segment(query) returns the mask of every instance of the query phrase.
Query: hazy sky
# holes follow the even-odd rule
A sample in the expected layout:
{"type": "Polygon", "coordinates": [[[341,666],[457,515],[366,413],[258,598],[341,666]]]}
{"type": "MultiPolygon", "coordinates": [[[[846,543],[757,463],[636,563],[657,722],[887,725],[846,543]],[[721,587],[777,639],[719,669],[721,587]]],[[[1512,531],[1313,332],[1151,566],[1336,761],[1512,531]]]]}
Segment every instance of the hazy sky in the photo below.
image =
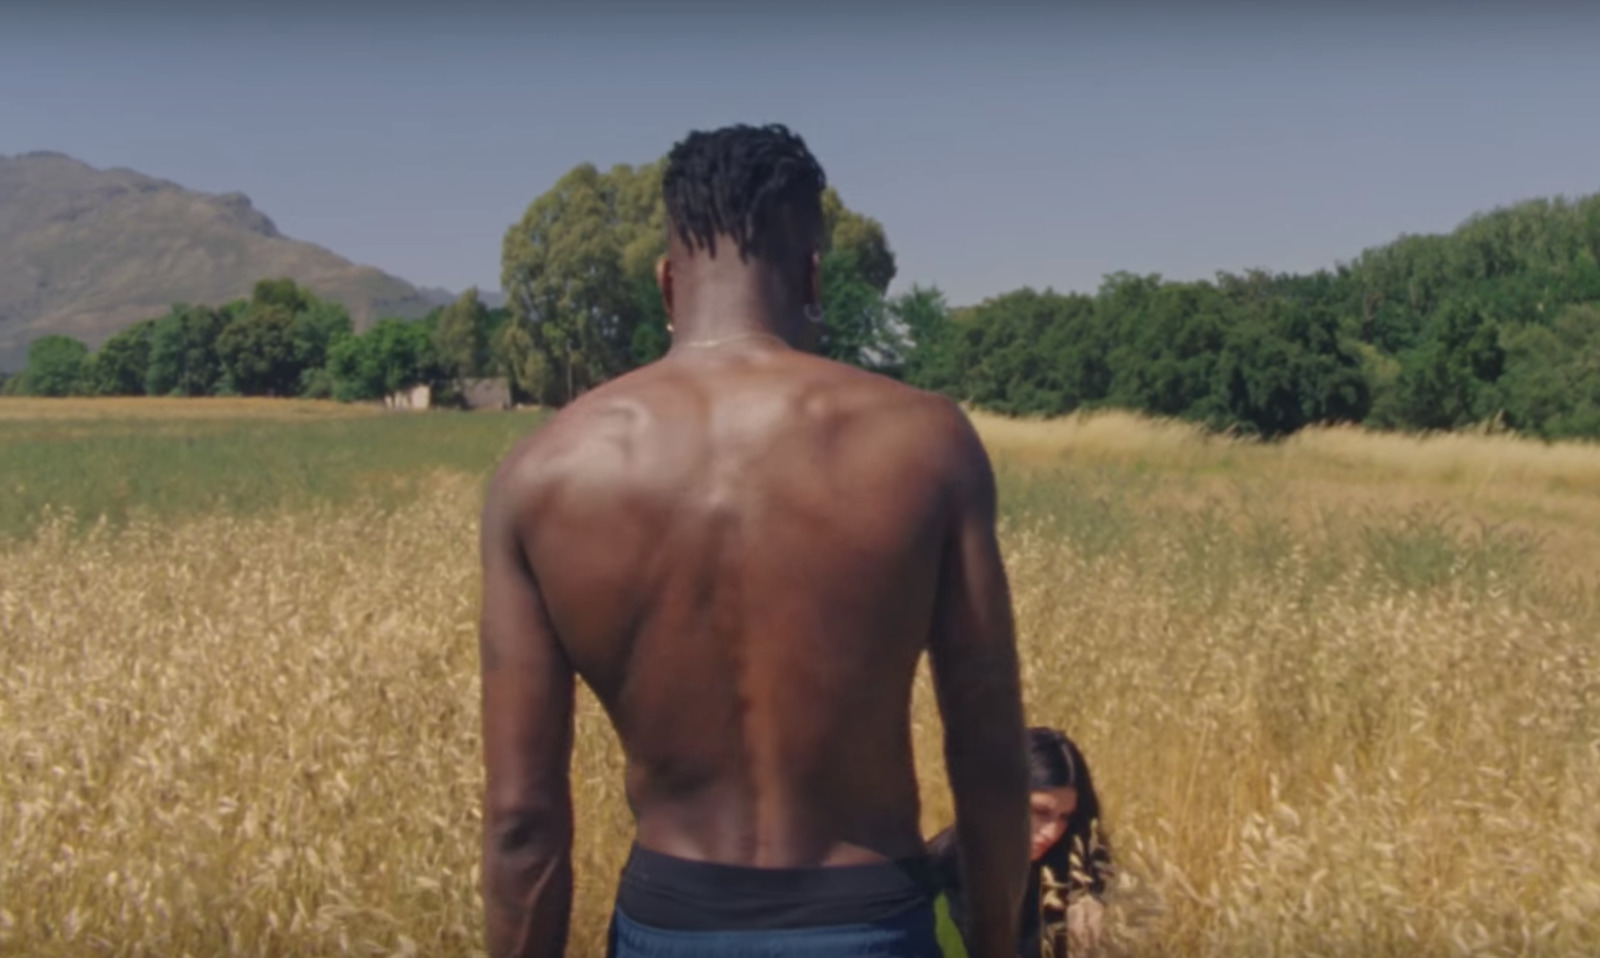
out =
{"type": "Polygon", "coordinates": [[[883,221],[901,265],[896,287],[932,282],[961,304],[1024,285],[1092,291],[1106,272],[1122,269],[1188,279],[1257,266],[1288,271],[1329,266],[1404,232],[1448,231],[1471,213],[1529,197],[1600,192],[1600,3],[1350,3],[1028,4],[876,3],[522,4],[280,0],[275,3],[0,2],[0,154],[57,149],[101,167],[125,166],[207,192],[243,191],[287,233],[426,286],[499,288],[501,238],[530,201],[576,163],[649,162],[689,130],[736,121],[785,121],[805,137],[848,204],[883,221]]]}

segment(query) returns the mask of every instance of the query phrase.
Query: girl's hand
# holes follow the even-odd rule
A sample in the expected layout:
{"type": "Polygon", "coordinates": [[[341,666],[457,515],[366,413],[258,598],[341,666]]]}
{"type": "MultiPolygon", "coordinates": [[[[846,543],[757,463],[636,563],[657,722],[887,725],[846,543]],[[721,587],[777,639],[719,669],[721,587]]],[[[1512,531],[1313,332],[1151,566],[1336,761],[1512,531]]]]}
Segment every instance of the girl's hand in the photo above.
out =
{"type": "Polygon", "coordinates": [[[1067,929],[1070,942],[1069,953],[1074,955],[1088,953],[1097,947],[1102,936],[1104,915],[1104,905],[1096,898],[1091,895],[1085,895],[1070,904],[1067,910],[1067,929]]]}

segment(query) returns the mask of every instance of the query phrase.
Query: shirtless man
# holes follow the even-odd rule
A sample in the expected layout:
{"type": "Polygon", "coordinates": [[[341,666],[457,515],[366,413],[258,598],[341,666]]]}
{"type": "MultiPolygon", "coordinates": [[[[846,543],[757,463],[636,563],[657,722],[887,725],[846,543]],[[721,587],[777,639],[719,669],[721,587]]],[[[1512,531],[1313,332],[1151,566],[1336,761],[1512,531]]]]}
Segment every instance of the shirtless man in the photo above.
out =
{"type": "Polygon", "coordinates": [[[819,317],[822,171],[801,140],[781,127],[737,127],[691,135],[673,149],[663,180],[671,237],[657,275],[674,333],[665,358],[585,394],[511,452],[490,483],[482,522],[483,602],[480,628],[486,785],[483,871],[490,956],[562,955],[569,925],[573,814],[569,782],[575,675],[602,701],[627,755],[626,790],[636,821],[635,843],[618,888],[609,949],[617,956],[762,956],[780,942],[785,956],[934,955],[935,898],[928,879],[908,718],[915,666],[928,651],[946,731],[945,751],[971,900],[968,948],[980,958],[1011,958],[1030,853],[1024,725],[1008,588],[995,537],[995,486],[985,451],[960,409],[943,399],[811,354],[819,317]]]}

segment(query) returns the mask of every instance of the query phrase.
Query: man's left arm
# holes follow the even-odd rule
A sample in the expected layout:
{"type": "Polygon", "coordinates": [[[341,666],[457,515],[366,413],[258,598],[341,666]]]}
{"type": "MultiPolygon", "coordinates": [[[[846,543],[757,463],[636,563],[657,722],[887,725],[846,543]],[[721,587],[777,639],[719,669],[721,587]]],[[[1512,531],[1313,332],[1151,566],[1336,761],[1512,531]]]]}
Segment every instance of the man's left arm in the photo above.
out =
{"type": "Polygon", "coordinates": [[[516,492],[515,467],[502,470],[490,486],[482,518],[481,541],[483,588],[479,633],[482,694],[482,729],[486,778],[483,809],[482,873],[489,958],[526,958],[563,955],[568,934],[572,893],[571,855],[573,820],[569,770],[572,750],[574,674],[549,618],[536,580],[518,537],[519,511],[527,499],[516,492]]]}

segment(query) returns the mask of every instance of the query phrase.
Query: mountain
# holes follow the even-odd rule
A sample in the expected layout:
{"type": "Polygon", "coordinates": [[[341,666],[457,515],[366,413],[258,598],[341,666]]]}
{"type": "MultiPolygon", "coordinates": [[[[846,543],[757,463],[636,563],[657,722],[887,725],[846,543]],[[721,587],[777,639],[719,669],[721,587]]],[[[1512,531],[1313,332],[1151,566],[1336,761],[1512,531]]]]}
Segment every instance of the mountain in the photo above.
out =
{"type": "Polygon", "coordinates": [[[162,314],[175,302],[217,304],[247,296],[258,279],[287,275],[324,298],[345,303],[359,329],[382,316],[416,317],[454,297],[444,290],[423,290],[375,268],[357,265],[320,246],[288,238],[243,193],[206,194],[126,169],[101,170],[58,152],[36,152],[0,158],[0,369],[21,369],[29,341],[50,333],[72,334],[95,348],[125,325],[162,314]]]}

